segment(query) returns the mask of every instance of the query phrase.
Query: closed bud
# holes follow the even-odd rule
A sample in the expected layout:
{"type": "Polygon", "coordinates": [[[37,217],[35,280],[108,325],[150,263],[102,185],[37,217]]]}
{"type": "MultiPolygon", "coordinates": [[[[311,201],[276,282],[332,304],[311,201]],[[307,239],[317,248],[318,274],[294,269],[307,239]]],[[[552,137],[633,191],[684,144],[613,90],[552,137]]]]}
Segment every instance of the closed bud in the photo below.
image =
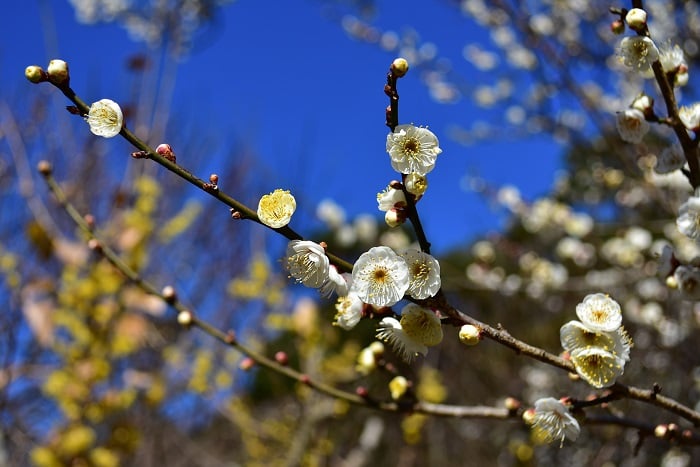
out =
{"type": "Polygon", "coordinates": [[[616,35],[619,35],[625,32],[625,25],[623,21],[618,19],[618,20],[613,21],[610,26],[612,33],[616,35]]]}
{"type": "Polygon", "coordinates": [[[409,68],[409,65],[406,59],[402,58],[397,58],[392,62],[391,67],[391,72],[397,77],[403,77],[407,72],[409,68]]]}
{"type": "Polygon", "coordinates": [[[31,82],[37,84],[48,80],[48,75],[41,67],[34,65],[31,66],[28,66],[25,70],[25,77],[31,82]]]}
{"type": "Polygon", "coordinates": [[[192,313],[188,310],[182,310],[178,315],[177,319],[179,324],[183,326],[187,327],[191,325],[193,321],[193,317],[192,313]]]}
{"type": "Polygon", "coordinates": [[[68,65],[64,60],[55,59],[50,61],[47,71],[48,73],[48,78],[50,82],[56,85],[63,86],[68,86],[70,78],[69,74],[68,65]]]}
{"type": "Polygon", "coordinates": [[[406,218],[402,211],[395,209],[391,209],[385,212],[385,221],[388,226],[393,228],[404,223],[406,218]]]}
{"type": "Polygon", "coordinates": [[[460,342],[468,346],[473,346],[479,343],[481,339],[481,333],[479,329],[472,325],[468,324],[464,325],[460,328],[459,335],[460,342]]]}
{"type": "Polygon", "coordinates": [[[646,27],[647,14],[645,10],[638,8],[633,8],[626,14],[625,20],[630,28],[637,32],[643,31],[646,27]]]}

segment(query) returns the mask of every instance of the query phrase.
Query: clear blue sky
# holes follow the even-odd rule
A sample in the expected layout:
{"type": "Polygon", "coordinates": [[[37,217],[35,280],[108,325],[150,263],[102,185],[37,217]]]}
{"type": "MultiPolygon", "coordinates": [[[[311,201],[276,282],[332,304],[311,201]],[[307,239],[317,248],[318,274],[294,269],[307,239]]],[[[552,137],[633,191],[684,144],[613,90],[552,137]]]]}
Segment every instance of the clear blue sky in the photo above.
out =
{"type": "MultiPolygon", "coordinates": [[[[224,7],[220,29],[206,37],[206,47],[199,47],[179,66],[173,106],[183,113],[196,115],[201,126],[247,139],[259,154],[265,168],[261,176],[269,191],[278,187],[288,188],[298,195],[299,208],[312,213],[318,200],[328,196],[345,206],[350,214],[377,213],[375,195],[399,175],[392,171],[385,148],[384,108],[388,102],[382,91],[386,70],[394,56],[375,46],[351,40],[337,23],[324,17],[319,2],[302,0],[269,2],[242,0],[224,7]]],[[[517,144],[496,142],[465,147],[449,140],[446,129],[453,122],[468,127],[483,112],[464,99],[457,104],[441,105],[433,102],[416,74],[410,74],[400,82],[400,122],[427,125],[439,136],[443,152],[429,177],[430,189],[418,206],[428,235],[437,252],[498,226],[494,215],[480,198],[459,188],[465,173],[476,172],[495,184],[514,183],[530,198],[547,191],[558,163],[559,150],[555,145],[532,141],[517,144]]],[[[36,92],[23,78],[23,69],[30,64],[45,65],[54,53],[70,63],[74,88],[89,102],[106,96],[118,101],[125,92],[118,81],[125,59],[141,46],[131,42],[125,30],[114,24],[93,26],[77,24],[71,5],[65,0],[47,1],[54,18],[40,18],[37,0],[9,3],[0,22],[0,94],[36,92]],[[89,96],[88,78],[101,75],[100,89],[109,89],[109,95],[89,96]],[[47,45],[42,29],[49,23],[55,30],[56,43],[47,45]],[[103,77],[115,74],[114,84],[103,77]]],[[[395,2],[377,2],[381,12],[376,23],[384,29],[416,28],[424,39],[437,43],[439,52],[451,58],[455,67],[468,76],[472,69],[459,55],[465,43],[475,39],[488,45],[487,36],[440,1],[407,0],[397,9],[395,2]]],[[[171,127],[168,140],[177,149],[179,133],[171,127]]],[[[305,235],[304,225],[291,225],[305,235]]],[[[177,160],[187,167],[186,156],[177,160]]]]}

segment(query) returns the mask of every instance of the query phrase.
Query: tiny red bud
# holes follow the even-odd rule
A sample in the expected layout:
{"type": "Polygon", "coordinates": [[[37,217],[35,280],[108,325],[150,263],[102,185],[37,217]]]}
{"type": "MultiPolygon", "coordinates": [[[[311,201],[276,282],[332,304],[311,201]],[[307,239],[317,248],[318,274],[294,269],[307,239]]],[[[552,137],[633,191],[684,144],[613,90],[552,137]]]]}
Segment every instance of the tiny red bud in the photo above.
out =
{"type": "Polygon", "coordinates": [[[156,148],[156,152],[160,155],[164,157],[171,162],[176,162],[176,157],[170,145],[166,143],[162,143],[156,148]]]}
{"type": "Polygon", "coordinates": [[[300,376],[300,382],[304,384],[309,385],[311,382],[311,380],[309,376],[305,374],[304,374],[300,376]]]}
{"type": "Polygon", "coordinates": [[[240,361],[239,365],[239,369],[246,371],[250,370],[255,364],[255,362],[252,358],[248,357],[245,357],[240,361]]]}
{"type": "Polygon", "coordinates": [[[219,176],[216,174],[211,174],[209,178],[210,183],[217,185],[219,180],[219,176]]]}
{"type": "Polygon", "coordinates": [[[366,398],[369,396],[369,392],[367,388],[363,386],[358,386],[355,391],[357,395],[361,397],[366,398]]]}
{"type": "Polygon", "coordinates": [[[281,365],[287,365],[288,363],[288,355],[285,353],[287,352],[279,351],[277,352],[276,352],[274,357],[276,362],[280,364],[281,365]]]}

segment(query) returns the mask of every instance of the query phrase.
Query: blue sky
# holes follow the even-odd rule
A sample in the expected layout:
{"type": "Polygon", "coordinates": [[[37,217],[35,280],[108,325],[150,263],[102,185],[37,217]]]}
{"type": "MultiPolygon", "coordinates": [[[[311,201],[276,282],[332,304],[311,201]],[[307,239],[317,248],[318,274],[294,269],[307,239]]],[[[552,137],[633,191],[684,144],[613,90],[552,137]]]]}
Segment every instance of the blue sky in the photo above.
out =
{"type": "MultiPolygon", "coordinates": [[[[194,115],[198,126],[218,132],[224,145],[230,135],[246,140],[259,155],[261,184],[269,191],[282,186],[296,194],[300,209],[312,214],[318,201],[328,196],[346,208],[350,215],[376,211],[375,194],[399,176],[391,169],[385,147],[384,108],[388,102],[382,91],[386,70],[394,56],[376,46],[349,39],[338,23],[324,16],[319,1],[264,2],[243,0],[225,6],[219,26],[179,65],[173,105],[185,120],[194,115]]],[[[439,136],[443,152],[429,177],[430,189],[418,206],[429,238],[438,252],[498,226],[496,217],[480,197],[459,188],[465,173],[477,173],[495,184],[515,183],[528,198],[545,193],[558,166],[559,147],[542,141],[494,142],[465,147],[448,139],[447,128],[454,122],[467,127],[484,112],[465,100],[445,106],[434,102],[414,71],[400,82],[400,122],[427,125],[439,136]]],[[[72,6],[65,0],[44,1],[53,16],[41,18],[38,0],[11,3],[0,21],[0,93],[22,94],[36,92],[23,78],[23,69],[30,64],[45,65],[55,52],[70,64],[74,89],[89,102],[105,97],[117,100],[128,91],[119,80],[126,57],[143,46],[130,40],[125,30],[114,24],[91,26],[77,24],[72,6]],[[48,25],[55,30],[56,43],[47,43],[42,30],[48,25]],[[88,80],[100,75],[100,90],[106,95],[90,95],[95,88],[88,80]]],[[[488,43],[487,35],[440,1],[408,0],[398,9],[393,2],[377,1],[381,13],[376,23],[384,29],[416,28],[422,39],[436,42],[440,54],[451,57],[454,67],[468,76],[471,70],[459,53],[470,39],[488,43]]],[[[171,126],[168,139],[177,152],[179,132],[171,126]]],[[[304,235],[308,230],[292,221],[292,226],[304,235]]],[[[212,160],[212,170],[228,161],[212,160]]],[[[179,154],[178,161],[187,166],[186,157],[179,154]]],[[[225,190],[246,200],[233,189],[225,190]]],[[[62,113],[54,118],[70,118],[62,113]]]]}

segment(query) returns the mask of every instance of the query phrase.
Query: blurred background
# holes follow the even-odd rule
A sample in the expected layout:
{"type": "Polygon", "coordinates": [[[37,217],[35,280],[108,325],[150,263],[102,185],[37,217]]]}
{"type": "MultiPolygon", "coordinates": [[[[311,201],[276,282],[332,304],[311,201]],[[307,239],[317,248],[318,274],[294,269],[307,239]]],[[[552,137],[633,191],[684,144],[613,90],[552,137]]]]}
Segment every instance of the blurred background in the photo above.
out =
{"type": "MultiPolygon", "coordinates": [[[[228,209],[148,161],[133,160],[124,140],[95,138],[82,120],[64,111],[69,102],[51,85],[32,85],[21,75],[25,67],[59,57],[70,64],[72,88],[88,103],[107,97],[121,103],[128,127],[152,146],[168,142],[181,165],[204,179],[217,172],[221,189],[249,206],[275,188],[291,189],[299,205],[291,226],[307,238],[328,243],[331,250],[351,261],[372,245],[409,246],[414,238],[409,227],[387,230],[374,196],[396,177],[385,153],[384,85],[389,64],[397,56],[407,57],[412,69],[399,82],[399,122],[430,126],[443,150],[418,209],[442,269],[443,288],[457,308],[490,324],[500,323],[516,337],[555,353],[560,352],[558,328],[575,317],[575,306],[587,293],[606,292],[623,305],[625,324],[636,343],[622,382],[647,387],[659,381],[664,393],[692,407],[698,402],[699,358],[694,349],[700,310],[657,276],[656,254],[667,243],[687,262],[699,255],[698,247],[674,228],[678,206],[692,191],[681,173],[658,175],[654,170],[657,155],[674,141],[670,132],[656,126],[640,146],[622,143],[615,128],[615,113],[625,109],[642,90],[657,98],[654,82],[626,72],[615,54],[620,38],[611,32],[610,3],[599,1],[412,0],[401,3],[365,0],[270,2],[207,0],[36,0],[8,5],[0,23],[0,337],[0,462],[9,465],[205,465],[690,465],[698,449],[679,448],[619,427],[585,425],[577,444],[537,446],[522,423],[448,419],[389,414],[344,405],[263,370],[240,370],[241,356],[198,332],[178,328],[173,311],[144,293],[88,249],[82,235],[48,193],[35,169],[38,160],[49,160],[70,200],[84,213],[94,214],[99,235],[154,285],[174,285],[185,302],[220,329],[235,329],[242,341],[270,355],[283,349],[304,373],[350,390],[362,384],[377,398],[388,398],[388,371],[363,374],[354,368],[359,351],[372,342],[376,322],[364,321],[350,333],[332,326],[334,303],[291,283],[279,264],[287,242],[255,225],[231,221],[228,209]]],[[[412,383],[416,398],[452,404],[500,406],[509,395],[531,405],[538,397],[586,397],[591,389],[555,369],[518,356],[490,341],[465,349],[448,328],[444,342],[411,367],[385,355],[412,383]]],[[[700,11],[694,2],[645,1],[657,45],[681,45],[690,69],[690,83],[677,94],[682,105],[694,102],[697,88],[694,71],[699,51],[700,11]]],[[[682,422],[652,408],[621,402],[604,409],[650,424],[682,422]]]]}

